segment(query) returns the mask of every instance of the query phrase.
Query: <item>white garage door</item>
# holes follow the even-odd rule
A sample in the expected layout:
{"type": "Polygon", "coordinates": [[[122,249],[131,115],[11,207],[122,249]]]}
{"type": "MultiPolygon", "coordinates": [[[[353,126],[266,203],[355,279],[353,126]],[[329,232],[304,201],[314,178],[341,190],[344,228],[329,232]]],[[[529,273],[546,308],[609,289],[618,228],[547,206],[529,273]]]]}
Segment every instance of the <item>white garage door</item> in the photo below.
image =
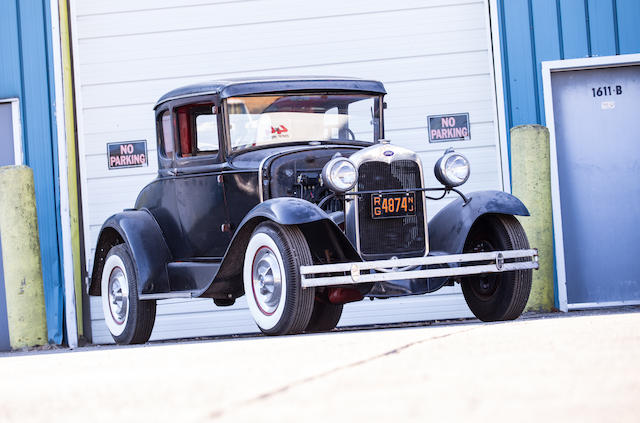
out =
{"type": "MultiPolygon", "coordinates": [[[[427,170],[447,146],[454,146],[468,156],[472,164],[472,175],[464,190],[502,189],[490,35],[486,1],[420,0],[325,0],[321,1],[195,0],[86,0],[74,2],[72,13],[84,214],[87,255],[91,259],[100,226],[109,215],[133,206],[138,191],[155,176],[157,167],[152,105],[165,92],[181,85],[232,76],[313,74],[318,75],[343,75],[382,80],[387,88],[386,136],[394,143],[420,151],[427,170]],[[427,139],[427,115],[470,113],[471,140],[430,145],[427,139]],[[107,170],[106,143],[130,140],[148,140],[150,164],[142,168],[107,170]]],[[[216,308],[209,299],[162,301],[158,308],[158,319],[151,339],[170,338],[256,331],[242,299],[231,308],[216,308]]],[[[349,304],[339,325],[425,320],[471,316],[458,288],[447,288],[434,295],[349,304]]],[[[103,321],[98,297],[91,300],[93,342],[99,343],[111,341],[103,321]]],[[[446,203],[442,201],[430,205],[431,216],[446,203]]],[[[427,171],[427,184],[436,185],[434,177],[427,171]]]]}

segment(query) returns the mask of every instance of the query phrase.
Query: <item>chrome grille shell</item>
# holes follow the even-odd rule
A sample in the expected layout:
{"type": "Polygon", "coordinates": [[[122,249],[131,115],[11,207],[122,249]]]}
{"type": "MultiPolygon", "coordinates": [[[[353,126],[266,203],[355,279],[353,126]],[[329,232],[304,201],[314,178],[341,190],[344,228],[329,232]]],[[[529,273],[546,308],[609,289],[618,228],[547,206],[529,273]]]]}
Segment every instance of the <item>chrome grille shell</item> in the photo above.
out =
{"type": "MultiPolygon", "coordinates": [[[[381,251],[375,254],[363,254],[361,242],[361,222],[365,219],[371,219],[370,216],[361,216],[359,212],[362,208],[360,203],[364,200],[355,195],[348,195],[345,204],[345,230],[348,237],[357,250],[365,260],[373,259],[390,258],[395,256],[402,257],[428,255],[428,240],[427,221],[426,200],[424,192],[415,190],[416,200],[422,200],[422,216],[420,221],[423,226],[424,242],[424,250],[416,251],[411,254],[406,251],[381,251]]],[[[358,170],[364,163],[379,162],[391,166],[392,162],[408,161],[415,162],[419,170],[419,179],[417,188],[422,188],[424,181],[422,165],[421,161],[417,154],[411,150],[386,143],[380,143],[359,151],[349,157],[358,170]]],[[[357,193],[359,183],[349,193],[357,193]]],[[[388,189],[396,187],[388,187],[388,189]]]]}

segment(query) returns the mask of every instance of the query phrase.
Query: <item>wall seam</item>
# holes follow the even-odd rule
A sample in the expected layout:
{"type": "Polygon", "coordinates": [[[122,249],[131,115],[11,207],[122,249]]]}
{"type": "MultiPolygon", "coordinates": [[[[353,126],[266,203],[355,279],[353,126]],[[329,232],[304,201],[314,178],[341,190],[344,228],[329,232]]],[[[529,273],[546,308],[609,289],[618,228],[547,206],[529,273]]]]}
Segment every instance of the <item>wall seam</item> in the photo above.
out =
{"type": "Polygon", "coordinates": [[[586,29],[587,41],[588,57],[592,57],[591,31],[590,30],[590,18],[588,0],[584,0],[585,16],[586,29]]]}
{"type": "MultiPolygon", "coordinates": [[[[532,64],[533,70],[533,76],[534,92],[537,97],[539,90],[538,78],[537,76],[538,74],[537,69],[538,69],[536,48],[535,41],[535,32],[533,19],[532,0],[527,1],[529,17],[528,15],[530,33],[531,55],[532,64]]],[[[539,101],[535,101],[536,119],[536,124],[541,122],[540,108],[539,101]]]]}
{"type": "Polygon", "coordinates": [[[615,42],[615,54],[618,55],[620,54],[619,30],[618,25],[617,1],[618,0],[612,0],[612,12],[614,32],[615,42]]]}
{"type": "Polygon", "coordinates": [[[562,15],[561,11],[560,0],[556,0],[557,23],[559,47],[560,59],[564,60],[565,57],[564,52],[564,43],[563,39],[562,20],[562,15]]]}
{"type": "Polygon", "coordinates": [[[501,53],[504,59],[502,68],[504,79],[503,83],[504,85],[504,94],[506,98],[506,110],[507,138],[508,144],[510,144],[509,139],[510,139],[509,130],[511,128],[513,120],[512,117],[511,92],[511,88],[509,72],[509,60],[506,33],[506,24],[504,16],[504,1],[500,0],[498,5],[499,23],[499,30],[501,42],[501,53]]]}

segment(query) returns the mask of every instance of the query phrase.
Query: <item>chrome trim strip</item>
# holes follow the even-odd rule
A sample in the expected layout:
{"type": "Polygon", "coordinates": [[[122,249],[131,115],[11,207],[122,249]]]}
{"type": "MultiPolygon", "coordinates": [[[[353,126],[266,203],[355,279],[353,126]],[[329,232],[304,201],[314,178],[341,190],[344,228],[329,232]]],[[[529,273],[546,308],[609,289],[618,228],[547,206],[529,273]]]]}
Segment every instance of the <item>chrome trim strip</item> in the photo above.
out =
{"type": "Polygon", "coordinates": [[[468,275],[530,269],[539,269],[537,248],[527,250],[512,250],[462,254],[373,261],[306,266],[301,266],[300,271],[302,278],[302,288],[394,280],[468,275]],[[397,271],[399,267],[412,266],[450,264],[456,265],[488,260],[493,262],[486,264],[406,271],[397,271]],[[391,271],[382,273],[362,274],[363,270],[372,270],[376,268],[387,268],[391,271]],[[326,276],[314,278],[313,275],[342,272],[342,275],[326,276]],[[517,259],[525,258],[530,260],[516,262],[504,263],[504,259],[517,259]]]}

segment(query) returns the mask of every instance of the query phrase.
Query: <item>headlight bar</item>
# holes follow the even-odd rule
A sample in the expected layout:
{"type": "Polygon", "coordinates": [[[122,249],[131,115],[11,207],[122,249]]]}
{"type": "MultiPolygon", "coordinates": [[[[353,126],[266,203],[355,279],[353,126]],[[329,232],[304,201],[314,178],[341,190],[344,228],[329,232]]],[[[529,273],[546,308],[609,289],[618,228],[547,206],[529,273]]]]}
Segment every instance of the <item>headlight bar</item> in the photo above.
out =
{"type": "Polygon", "coordinates": [[[462,192],[455,188],[451,187],[438,187],[434,188],[406,188],[400,189],[378,190],[363,191],[349,192],[340,194],[346,196],[357,196],[367,194],[386,194],[397,193],[420,192],[444,191],[443,196],[436,198],[426,197],[430,199],[438,200],[444,197],[447,193],[451,191],[457,193],[463,200],[465,205],[469,203],[473,199],[470,197],[466,197],[462,192]]]}

